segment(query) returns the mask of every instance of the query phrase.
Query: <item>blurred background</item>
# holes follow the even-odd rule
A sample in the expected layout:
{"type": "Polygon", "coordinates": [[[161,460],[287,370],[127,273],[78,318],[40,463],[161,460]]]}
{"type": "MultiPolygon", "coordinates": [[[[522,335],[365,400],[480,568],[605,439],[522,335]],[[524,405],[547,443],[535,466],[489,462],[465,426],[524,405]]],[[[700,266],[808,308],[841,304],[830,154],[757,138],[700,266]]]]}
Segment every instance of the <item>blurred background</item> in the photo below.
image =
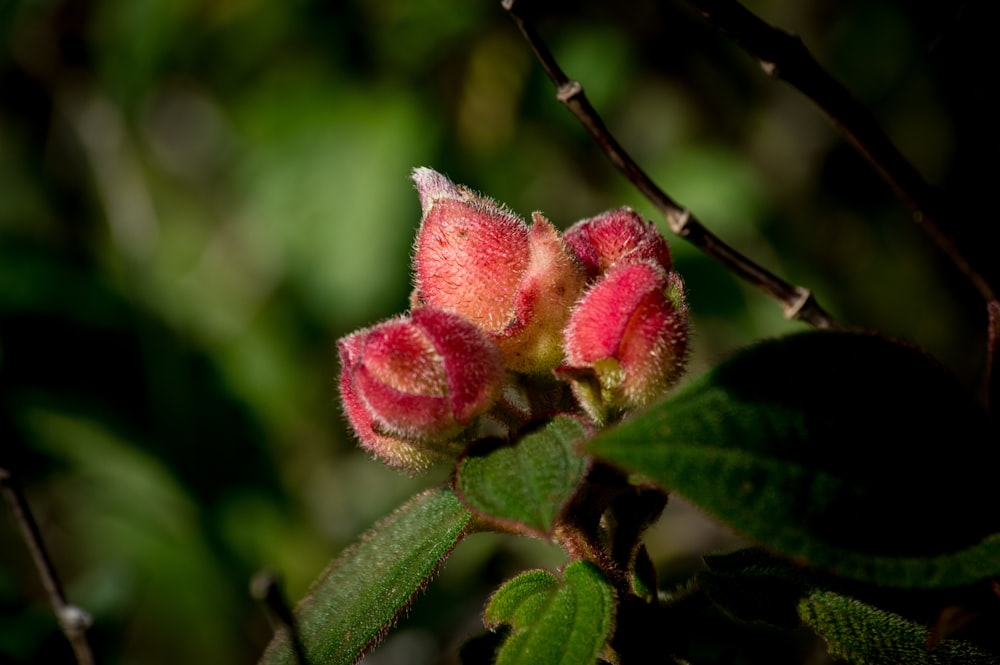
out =
{"type": "MultiPolygon", "coordinates": [[[[408,172],[428,165],[529,215],[540,209],[559,227],[626,203],[666,228],[562,106],[498,1],[0,0],[0,460],[23,486],[71,599],[95,615],[91,636],[99,663],[254,663],[271,635],[265,614],[247,592],[251,574],[264,567],[279,573],[293,601],[351,539],[417,491],[443,481],[446,469],[414,478],[386,469],[356,449],[336,400],[336,338],[407,308],[409,253],[421,211],[408,172]]],[[[537,2],[539,27],[570,76],[579,80],[622,143],[661,186],[726,241],[793,283],[808,286],[839,320],[915,341],[951,367],[971,392],[983,381],[985,315],[976,294],[918,230],[888,188],[801,95],[764,75],[755,63],[678,0],[623,3],[537,2]]],[[[748,5],[773,24],[801,35],[814,54],[867,105],[923,174],[950,197],[959,240],[975,252],[993,252],[997,132],[989,90],[997,87],[988,2],[755,0],[748,5]]],[[[464,544],[370,663],[453,663],[461,641],[482,629],[478,614],[490,589],[526,566],[559,565],[560,553],[542,543],[479,535],[464,544]]],[[[672,236],[676,264],[687,283],[694,325],[692,375],[753,340],[805,328],[783,319],[779,306],[672,236]]],[[[0,518],[0,663],[72,663],[15,523],[5,507],[0,518]]],[[[677,504],[653,531],[650,546],[665,580],[681,574],[701,552],[727,546],[732,538],[677,504]]]]}

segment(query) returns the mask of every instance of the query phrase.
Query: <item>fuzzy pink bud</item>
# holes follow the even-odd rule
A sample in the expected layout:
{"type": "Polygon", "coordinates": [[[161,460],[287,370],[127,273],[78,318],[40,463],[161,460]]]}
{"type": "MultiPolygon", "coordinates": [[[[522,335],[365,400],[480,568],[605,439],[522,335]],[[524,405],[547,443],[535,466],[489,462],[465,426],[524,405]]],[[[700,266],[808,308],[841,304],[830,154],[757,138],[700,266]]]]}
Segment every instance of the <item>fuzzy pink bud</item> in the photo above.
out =
{"type": "Polygon", "coordinates": [[[564,240],[592,279],[620,262],[653,261],[669,272],[673,266],[667,242],[652,223],[644,220],[631,208],[621,207],[578,222],[564,232],[564,240]]]}
{"type": "Polygon", "coordinates": [[[646,405],[662,395],[679,377],[686,361],[688,324],[681,280],[677,273],[669,273],[656,261],[615,264],[591,287],[574,308],[565,332],[567,364],[559,373],[569,380],[585,409],[598,421],[608,409],[633,409],[646,405]],[[588,370],[596,376],[597,384],[586,385],[581,370],[588,370]]]}
{"type": "Polygon", "coordinates": [[[438,307],[462,315],[491,335],[500,347],[507,368],[515,371],[533,373],[548,371],[562,363],[562,333],[572,304],[582,292],[584,276],[555,228],[539,213],[534,213],[532,226],[496,202],[455,184],[439,173],[427,168],[417,168],[413,174],[424,213],[414,250],[415,289],[412,303],[438,307]]]}
{"type": "Polygon", "coordinates": [[[504,376],[500,354],[495,344],[474,325],[457,315],[436,308],[424,307],[413,310],[409,317],[398,317],[356,332],[337,341],[341,360],[340,390],[344,411],[364,447],[391,465],[416,470],[457,451],[450,444],[499,398],[504,376]]]}

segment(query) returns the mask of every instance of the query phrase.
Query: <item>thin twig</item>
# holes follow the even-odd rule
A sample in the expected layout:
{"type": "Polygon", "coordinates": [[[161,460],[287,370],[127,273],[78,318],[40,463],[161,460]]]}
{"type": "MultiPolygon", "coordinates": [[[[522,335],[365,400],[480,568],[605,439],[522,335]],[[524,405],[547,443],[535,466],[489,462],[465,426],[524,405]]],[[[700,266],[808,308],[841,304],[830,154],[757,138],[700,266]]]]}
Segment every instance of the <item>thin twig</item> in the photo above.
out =
{"type": "Polygon", "coordinates": [[[996,300],[992,287],[966,255],[958,249],[946,228],[946,209],[939,192],[929,184],[881,128],[871,112],[817,62],[800,38],[773,27],[734,0],[687,0],[709,22],[757,60],[764,72],[774,78],[785,81],[814,102],[858,151],[877,171],[910,210],[913,219],[932,239],[950,260],[969,280],[987,303],[996,300]]]}
{"type": "Polygon", "coordinates": [[[285,597],[278,579],[270,570],[260,570],[252,578],[250,584],[251,595],[265,605],[268,610],[269,617],[275,630],[285,630],[294,655],[295,661],[298,665],[307,665],[308,661],[302,641],[297,629],[293,612],[285,597]]]}
{"type": "Polygon", "coordinates": [[[582,124],[609,159],[626,177],[664,216],[671,231],[687,240],[702,251],[780,302],[786,318],[804,321],[818,328],[833,328],[838,326],[833,318],[821,307],[808,289],[790,284],[748,258],[728,245],[696,219],[691,212],[677,203],[653,182],[617,141],[586,96],[581,85],[567,77],[535,28],[519,10],[517,0],[502,0],[502,5],[514,21],[544,69],[557,88],[557,99],[565,105],[582,124]]]}
{"type": "Polygon", "coordinates": [[[985,387],[986,405],[991,415],[997,416],[997,406],[1000,402],[1000,351],[1000,312],[1000,302],[992,301],[987,304],[988,320],[987,352],[986,365],[985,387]]]}
{"type": "Polygon", "coordinates": [[[77,661],[81,665],[93,665],[95,662],[87,636],[87,631],[93,622],[90,615],[80,608],[68,603],[54,567],[46,549],[39,530],[26,499],[10,471],[0,466],[0,488],[20,529],[23,538],[39,572],[40,579],[53,607],[54,612],[62,631],[70,642],[77,661]]]}

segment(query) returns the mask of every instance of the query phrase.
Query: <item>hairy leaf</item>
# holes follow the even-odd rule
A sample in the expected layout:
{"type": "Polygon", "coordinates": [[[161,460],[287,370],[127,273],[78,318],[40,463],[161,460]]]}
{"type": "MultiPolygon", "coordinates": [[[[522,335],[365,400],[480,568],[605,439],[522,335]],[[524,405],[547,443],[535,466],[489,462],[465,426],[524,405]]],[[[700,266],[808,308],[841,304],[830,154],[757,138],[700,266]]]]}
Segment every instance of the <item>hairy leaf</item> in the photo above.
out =
{"type": "Polygon", "coordinates": [[[929,648],[933,630],[924,624],[939,616],[945,592],[902,590],[850,582],[805,570],[788,561],[760,550],[748,549],[726,554],[705,557],[709,570],[697,573],[698,586],[728,613],[744,621],[760,621],[790,629],[805,624],[825,640],[831,655],[859,665],[895,665],[899,663],[970,663],[999,662],[997,656],[988,656],[983,645],[957,640],[945,640],[929,648]]]}
{"type": "Polygon", "coordinates": [[[494,665],[590,665],[596,661],[611,633],[615,610],[614,592],[600,570],[590,562],[574,561],[565,568],[561,581],[546,571],[528,571],[509,581],[493,595],[483,615],[487,628],[494,629],[503,624],[511,625],[512,632],[499,651],[494,665]]]}
{"type": "Polygon", "coordinates": [[[709,569],[696,573],[697,584],[725,612],[742,621],[761,621],[784,628],[797,627],[801,622],[796,610],[798,602],[810,589],[810,581],[799,567],[760,550],[746,549],[723,555],[714,555],[703,557],[709,569]]]}
{"type": "Polygon", "coordinates": [[[888,612],[883,611],[854,599],[829,591],[815,591],[799,602],[798,610],[803,621],[826,640],[830,655],[858,665],[896,665],[901,662],[910,665],[996,665],[1000,656],[985,653],[970,643],[957,640],[946,640],[928,649],[929,629],[888,612]]]}
{"type": "Polygon", "coordinates": [[[508,581],[491,597],[484,615],[484,620],[488,627],[494,628],[502,624],[508,624],[516,626],[526,626],[535,623],[544,611],[552,592],[558,588],[559,580],[552,573],[542,570],[529,570],[508,581]]]}
{"type": "Polygon", "coordinates": [[[496,449],[484,455],[470,455],[462,459],[458,467],[455,484],[459,496],[471,509],[485,518],[519,529],[542,535],[548,534],[588,468],[589,461],[575,451],[575,443],[588,433],[585,427],[577,418],[557,417],[540,430],[528,435],[515,445],[496,449]]]}
{"type": "Polygon", "coordinates": [[[995,477],[1000,455],[985,412],[961,391],[952,376],[921,352],[879,337],[855,333],[809,332],[757,344],[691,382],[669,398],[619,426],[601,433],[584,447],[588,452],[633,472],[645,474],[666,488],[683,494],[720,519],[770,549],[845,576],[896,586],[955,586],[1000,574],[1000,511],[983,509],[995,504],[995,477]]]}
{"type": "MultiPolygon", "coordinates": [[[[449,488],[436,488],[420,494],[365,534],[360,541],[341,554],[315,583],[309,595],[295,611],[298,628],[310,665],[343,664],[354,663],[387,632],[399,614],[425,585],[454,547],[470,530],[471,515],[449,488]]],[[[282,632],[277,635],[263,655],[259,665],[295,664],[295,657],[287,636],[282,632]]]]}

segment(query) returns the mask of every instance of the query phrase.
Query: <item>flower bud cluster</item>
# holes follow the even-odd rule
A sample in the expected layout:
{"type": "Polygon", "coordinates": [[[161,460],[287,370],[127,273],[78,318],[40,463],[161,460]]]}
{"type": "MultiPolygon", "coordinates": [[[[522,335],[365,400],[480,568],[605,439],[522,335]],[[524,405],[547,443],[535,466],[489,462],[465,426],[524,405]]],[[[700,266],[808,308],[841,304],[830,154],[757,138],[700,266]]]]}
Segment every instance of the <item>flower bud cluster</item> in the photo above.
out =
{"type": "Polygon", "coordinates": [[[687,314],[680,277],[673,272],[668,246],[656,228],[625,207],[577,223],[562,234],[540,213],[533,213],[531,225],[498,203],[454,183],[431,169],[417,168],[413,174],[423,213],[413,252],[414,287],[410,313],[348,335],[338,342],[341,360],[340,393],[346,416],[364,447],[390,465],[415,470],[457,454],[469,440],[485,436],[507,436],[532,419],[572,404],[598,425],[659,398],[682,373],[687,349],[687,314]],[[560,399],[562,392],[576,400],[560,399]]]}
{"type": "Polygon", "coordinates": [[[590,219],[582,220],[566,231],[564,238],[590,276],[590,287],[574,306],[564,333],[567,365],[558,371],[570,382],[582,407],[595,420],[602,423],[610,413],[639,408],[661,396],[681,375],[686,361],[688,332],[687,313],[681,277],[672,270],[672,262],[666,241],[652,224],[643,220],[630,208],[619,208],[590,219]]]}

